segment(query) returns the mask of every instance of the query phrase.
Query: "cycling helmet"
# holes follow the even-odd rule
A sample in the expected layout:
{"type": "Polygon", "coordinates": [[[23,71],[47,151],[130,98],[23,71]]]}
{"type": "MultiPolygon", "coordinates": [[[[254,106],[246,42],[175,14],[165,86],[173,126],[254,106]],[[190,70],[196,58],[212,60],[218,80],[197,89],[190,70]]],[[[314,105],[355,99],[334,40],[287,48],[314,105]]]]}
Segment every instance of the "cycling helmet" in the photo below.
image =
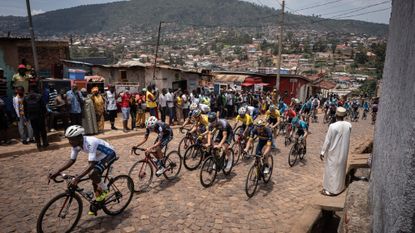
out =
{"type": "Polygon", "coordinates": [[[154,116],[150,116],[146,121],[145,124],[147,129],[148,128],[152,128],[157,122],[157,118],[154,116]]]}
{"type": "Polygon", "coordinates": [[[85,129],[81,126],[77,125],[73,125],[69,127],[68,127],[66,131],[65,132],[65,137],[70,138],[76,137],[80,135],[84,135],[85,133],[85,129]]]}
{"type": "Polygon", "coordinates": [[[192,111],[197,109],[198,107],[199,106],[195,103],[192,103],[190,106],[190,110],[192,111]]]}
{"type": "Polygon", "coordinates": [[[244,107],[240,107],[242,108],[239,108],[238,113],[240,115],[245,115],[247,111],[248,110],[244,107]]]}
{"type": "Polygon", "coordinates": [[[196,109],[195,111],[194,109],[192,116],[195,117],[199,117],[201,115],[202,111],[200,109],[196,109]]]}
{"type": "Polygon", "coordinates": [[[263,120],[259,120],[256,122],[256,126],[262,127],[265,126],[265,122],[263,120]]]}
{"type": "Polygon", "coordinates": [[[208,115],[208,121],[211,123],[215,121],[216,121],[217,117],[215,112],[210,112],[208,115]]]}
{"type": "Polygon", "coordinates": [[[276,109],[275,105],[270,105],[269,108],[270,111],[274,111],[276,109]]]}

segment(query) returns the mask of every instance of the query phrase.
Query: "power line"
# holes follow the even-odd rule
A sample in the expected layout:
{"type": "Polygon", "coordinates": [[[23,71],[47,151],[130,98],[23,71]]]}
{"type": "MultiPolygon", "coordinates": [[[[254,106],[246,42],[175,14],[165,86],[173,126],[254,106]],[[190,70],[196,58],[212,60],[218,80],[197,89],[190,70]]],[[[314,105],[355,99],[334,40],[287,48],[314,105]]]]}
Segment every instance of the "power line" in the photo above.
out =
{"type": "Polygon", "coordinates": [[[327,5],[335,3],[336,3],[344,0],[333,0],[335,1],[330,1],[322,4],[314,5],[300,9],[294,11],[293,13],[296,12],[307,10],[316,8],[327,5]]]}
{"type": "MultiPolygon", "coordinates": [[[[389,0],[387,1],[385,1],[373,4],[365,5],[367,6],[353,8],[345,10],[336,11],[324,14],[327,15],[329,15],[341,13],[348,12],[344,14],[349,14],[350,12],[354,12],[355,10],[359,11],[362,10],[376,6],[388,3],[391,1],[389,0]]],[[[338,15],[334,16],[331,17],[337,17],[338,15]]]]}
{"type": "Polygon", "coordinates": [[[352,17],[359,16],[367,14],[379,12],[384,11],[391,9],[391,7],[386,8],[367,12],[364,12],[359,14],[351,15],[347,15],[343,17],[337,18],[335,19],[340,19],[352,17]]]}

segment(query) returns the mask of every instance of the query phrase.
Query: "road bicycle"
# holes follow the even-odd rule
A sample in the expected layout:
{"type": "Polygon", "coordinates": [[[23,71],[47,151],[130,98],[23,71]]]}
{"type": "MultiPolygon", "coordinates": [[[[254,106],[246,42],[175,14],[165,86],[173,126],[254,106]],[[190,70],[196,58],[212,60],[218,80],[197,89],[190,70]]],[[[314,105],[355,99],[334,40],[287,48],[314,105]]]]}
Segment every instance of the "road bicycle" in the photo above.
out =
{"type": "MultiPolygon", "coordinates": [[[[235,159],[234,161],[234,165],[236,165],[239,161],[240,157],[241,157],[246,160],[250,158],[247,154],[243,153],[242,153],[246,146],[249,138],[244,135],[243,134],[242,128],[241,127],[239,131],[236,131],[236,136],[235,134],[236,139],[234,143],[233,143],[231,147],[234,152],[235,159]]],[[[251,154],[252,152],[253,148],[252,150],[251,148],[251,154]]],[[[254,141],[256,138],[255,136],[254,141]]]]}
{"type": "Polygon", "coordinates": [[[376,121],[377,112],[372,112],[372,125],[374,125],[376,121]]]}
{"type": "Polygon", "coordinates": [[[248,173],[245,184],[245,189],[246,195],[250,198],[254,195],[257,189],[258,184],[261,179],[265,182],[263,183],[268,183],[271,178],[273,169],[273,159],[272,155],[266,156],[268,157],[266,163],[264,163],[262,155],[252,155],[250,156],[255,156],[255,161],[253,165],[251,167],[248,173]],[[267,166],[264,164],[268,164],[269,172],[265,174],[264,170],[267,166]]]}
{"type": "Polygon", "coordinates": [[[189,131],[192,129],[186,128],[180,128],[180,132],[185,135],[181,140],[179,143],[178,149],[178,153],[183,157],[183,155],[188,148],[195,143],[195,138],[194,134],[190,134],[189,131]]]}
{"type": "Polygon", "coordinates": [[[191,171],[192,171],[198,168],[202,162],[205,157],[206,159],[206,150],[203,145],[201,139],[197,139],[195,143],[187,148],[184,154],[183,159],[183,163],[185,168],[191,171]]]}
{"type": "Polygon", "coordinates": [[[225,152],[221,152],[221,149],[212,147],[214,146],[210,146],[207,150],[207,156],[202,165],[200,172],[200,180],[203,187],[210,187],[216,179],[217,173],[221,169],[226,176],[230,174],[233,167],[234,154],[233,150],[229,147],[230,161],[226,161],[226,157],[225,152]],[[226,165],[230,162],[232,165],[228,169],[226,165]]]}
{"type": "Polygon", "coordinates": [[[306,148],[303,142],[303,138],[302,135],[299,139],[299,137],[295,137],[294,139],[294,143],[290,150],[288,158],[288,163],[290,167],[293,167],[295,164],[298,158],[301,160],[303,160],[306,153],[306,148]]]}
{"type": "MultiPolygon", "coordinates": [[[[132,166],[129,171],[129,175],[132,179],[134,183],[134,192],[142,192],[147,190],[151,183],[153,178],[154,170],[158,171],[158,166],[156,163],[157,159],[150,154],[152,153],[144,153],[145,158],[136,162],[132,166]]],[[[164,155],[161,161],[165,168],[165,171],[161,174],[168,180],[172,180],[176,178],[179,174],[181,169],[182,163],[181,157],[177,151],[171,151],[166,155],[164,155]]],[[[139,151],[145,152],[145,149],[137,147],[132,147],[131,153],[133,153],[138,156],[140,155],[139,151]]],[[[156,174],[157,177],[162,175],[156,174]]]]}
{"type": "MultiPolygon", "coordinates": [[[[114,216],[122,213],[129,204],[133,196],[134,184],[131,178],[126,175],[120,175],[113,178],[110,174],[111,166],[113,162],[111,162],[105,172],[105,176],[102,176],[103,180],[107,185],[109,193],[105,200],[99,202],[95,200],[94,193],[86,191],[78,186],[72,186],[70,182],[76,176],[67,175],[62,173],[52,181],[56,183],[60,183],[66,180],[67,188],[63,193],[59,194],[50,200],[42,209],[38,218],[36,228],[38,233],[51,232],[71,232],[79,222],[83,209],[82,196],[90,205],[90,210],[96,213],[98,210],[102,209],[107,215],[114,216]]],[[[78,184],[91,179],[87,177],[80,179],[78,184]]]]}
{"type": "Polygon", "coordinates": [[[368,110],[363,110],[362,119],[362,120],[366,120],[367,118],[367,116],[368,110]]]}

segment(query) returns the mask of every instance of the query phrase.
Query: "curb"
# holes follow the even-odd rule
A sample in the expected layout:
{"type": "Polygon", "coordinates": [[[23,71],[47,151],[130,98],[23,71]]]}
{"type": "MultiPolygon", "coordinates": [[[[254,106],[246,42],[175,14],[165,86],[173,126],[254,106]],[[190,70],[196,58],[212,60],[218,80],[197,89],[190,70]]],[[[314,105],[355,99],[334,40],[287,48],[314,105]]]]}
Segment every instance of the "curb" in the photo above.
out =
{"type": "MultiPolygon", "coordinates": [[[[51,143],[49,147],[44,149],[39,150],[36,148],[30,148],[21,150],[11,151],[3,153],[0,153],[0,158],[15,157],[16,157],[31,153],[41,152],[53,150],[70,146],[68,142],[66,140],[64,141],[57,142],[55,143],[51,143]]],[[[145,134],[145,130],[142,131],[131,131],[128,133],[112,135],[98,135],[97,139],[98,138],[105,140],[111,140],[125,138],[136,136],[144,135],[145,134]]],[[[181,127],[180,126],[173,126],[172,129],[176,129],[181,127]]]]}

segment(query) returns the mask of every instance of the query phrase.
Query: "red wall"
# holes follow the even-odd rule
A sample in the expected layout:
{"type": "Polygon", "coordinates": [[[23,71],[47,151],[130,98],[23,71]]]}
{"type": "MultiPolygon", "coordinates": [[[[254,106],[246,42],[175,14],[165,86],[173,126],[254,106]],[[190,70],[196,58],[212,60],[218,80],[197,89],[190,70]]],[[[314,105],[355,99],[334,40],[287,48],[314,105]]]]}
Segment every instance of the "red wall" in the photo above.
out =
{"type": "Polygon", "coordinates": [[[288,95],[284,97],[284,102],[288,104],[291,102],[291,98],[296,98],[298,97],[297,94],[302,86],[307,84],[308,83],[306,80],[299,78],[281,77],[280,80],[280,86],[279,90],[282,96],[284,96],[286,91],[287,91],[288,95]],[[298,81],[296,82],[290,82],[290,79],[294,79],[298,81]]]}

